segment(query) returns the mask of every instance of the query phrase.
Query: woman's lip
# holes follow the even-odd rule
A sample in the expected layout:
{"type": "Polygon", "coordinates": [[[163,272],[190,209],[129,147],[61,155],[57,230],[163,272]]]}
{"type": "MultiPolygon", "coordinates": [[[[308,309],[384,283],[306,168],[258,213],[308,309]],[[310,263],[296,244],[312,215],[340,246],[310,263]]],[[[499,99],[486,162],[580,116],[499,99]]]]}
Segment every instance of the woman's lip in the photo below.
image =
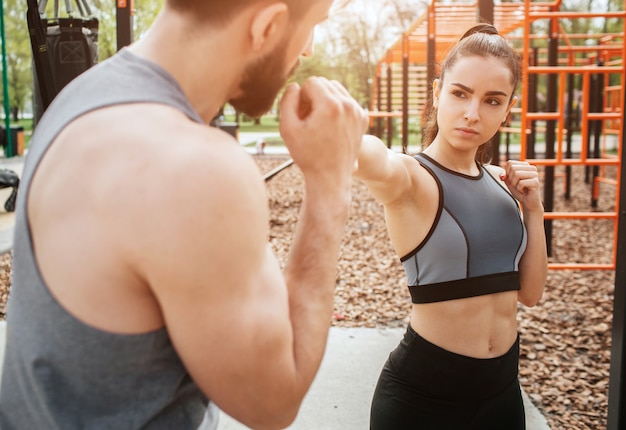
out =
{"type": "Polygon", "coordinates": [[[479,133],[476,130],[468,128],[457,128],[456,130],[463,135],[475,135],[479,133]]]}

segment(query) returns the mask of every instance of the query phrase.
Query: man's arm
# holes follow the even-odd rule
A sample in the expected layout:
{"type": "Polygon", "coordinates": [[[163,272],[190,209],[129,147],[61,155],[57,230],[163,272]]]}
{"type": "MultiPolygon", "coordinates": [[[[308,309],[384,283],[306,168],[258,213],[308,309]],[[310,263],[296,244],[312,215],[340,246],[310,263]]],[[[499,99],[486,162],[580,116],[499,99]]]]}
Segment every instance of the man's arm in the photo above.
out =
{"type": "MultiPolygon", "coordinates": [[[[151,286],[159,302],[173,343],[193,378],[210,398],[227,413],[252,428],[282,428],[292,422],[321,362],[330,324],[339,248],[351,198],[352,168],[367,121],[366,115],[340,86],[325,80],[315,79],[300,87],[289,88],[281,105],[281,130],[293,157],[305,176],[305,194],[299,221],[283,275],[276,260],[267,245],[269,219],[264,184],[253,160],[234,143],[214,130],[193,126],[189,130],[176,127],[176,133],[191,140],[205,141],[195,151],[168,159],[172,176],[185,171],[184,185],[167,186],[159,191],[168,196],[169,202],[135,231],[137,271],[151,286]],[[302,101],[307,107],[303,114],[302,101]]],[[[137,213],[157,205],[157,196],[144,195],[145,201],[137,202],[137,213]]],[[[163,177],[163,184],[171,183],[163,177]]]]}
{"type": "Polygon", "coordinates": [[[351,198],[353,164],[367,123],[367,117],[340,84],[321,78],[308,79],[302,87],[295,85],[289,86],[281,102],[281,133],[295,162],[303,172],[305,192],[297,226],[285,269],[285,278],[289,292],[289,305],[291,314],[294,343],[294,356],[304,391],[297,392],[297,397],[303,396],[312,382],[321,361],[326,344],[332,309],[334,288],[336,281],[336,265],[351,198]]]}

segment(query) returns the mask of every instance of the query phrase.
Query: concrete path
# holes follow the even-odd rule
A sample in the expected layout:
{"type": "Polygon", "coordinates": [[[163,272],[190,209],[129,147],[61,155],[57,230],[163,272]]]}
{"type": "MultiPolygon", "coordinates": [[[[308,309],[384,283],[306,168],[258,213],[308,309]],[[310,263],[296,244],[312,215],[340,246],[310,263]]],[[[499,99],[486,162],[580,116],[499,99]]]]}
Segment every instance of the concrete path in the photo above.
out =
{"type": "MultiPolygon", "coordinates": [[[[369,410],[372,394],[380,371],[391,350],[398,344],[404,333],[405,328],[395,329],[344,328],[333,327],[330,331],[326,353],[319,371],[313,384],[302,405],[297,419],[289,429],[294,430],[365,430],[369,428],[369,410]]],[[[527,430],[550,430],[546,420],[524,393],[527,422],[527,430]]],[[[244,430],[249,429],[222,412],[217,430],[244,430]]]]}

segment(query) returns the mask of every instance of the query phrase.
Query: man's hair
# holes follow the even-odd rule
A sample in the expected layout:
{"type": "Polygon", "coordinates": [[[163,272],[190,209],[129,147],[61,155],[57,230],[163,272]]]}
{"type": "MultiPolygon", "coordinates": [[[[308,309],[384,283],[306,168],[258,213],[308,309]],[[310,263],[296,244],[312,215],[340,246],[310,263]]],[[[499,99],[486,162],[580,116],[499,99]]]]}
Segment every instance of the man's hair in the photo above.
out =
{"type": "MultiPolygon", "coordinates": [[[[180,11],[191,12],[199,18],[203,23],[212,24],[219,26],[227,24],[240,10],[252,4],[262,0],[167,0],[168,4],[172,9],[180,11]]],[[[307,11],[311,4],[311,0],[278,0],[288,5],[291,20],[299,18],[307,11]]]]}

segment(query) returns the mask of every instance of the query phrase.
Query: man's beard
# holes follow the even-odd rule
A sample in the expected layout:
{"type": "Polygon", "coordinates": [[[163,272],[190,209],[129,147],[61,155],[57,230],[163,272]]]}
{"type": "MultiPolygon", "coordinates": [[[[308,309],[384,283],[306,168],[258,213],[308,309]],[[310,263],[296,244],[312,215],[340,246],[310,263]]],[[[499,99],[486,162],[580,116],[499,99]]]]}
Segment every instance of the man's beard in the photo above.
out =
{"type": "Polygon", "coordinates": [[[254,118],[259,117],[270,110],[278,93],[285,83],[290,75],[295,71],[296,66],[285,76],[285,55],[287,43],[284,40],[274,51],[263,58],[256,63],[248,66],[244,73],[240,86],[241,94],[236,97],[228,101],[236,110],[254,118]]]}

